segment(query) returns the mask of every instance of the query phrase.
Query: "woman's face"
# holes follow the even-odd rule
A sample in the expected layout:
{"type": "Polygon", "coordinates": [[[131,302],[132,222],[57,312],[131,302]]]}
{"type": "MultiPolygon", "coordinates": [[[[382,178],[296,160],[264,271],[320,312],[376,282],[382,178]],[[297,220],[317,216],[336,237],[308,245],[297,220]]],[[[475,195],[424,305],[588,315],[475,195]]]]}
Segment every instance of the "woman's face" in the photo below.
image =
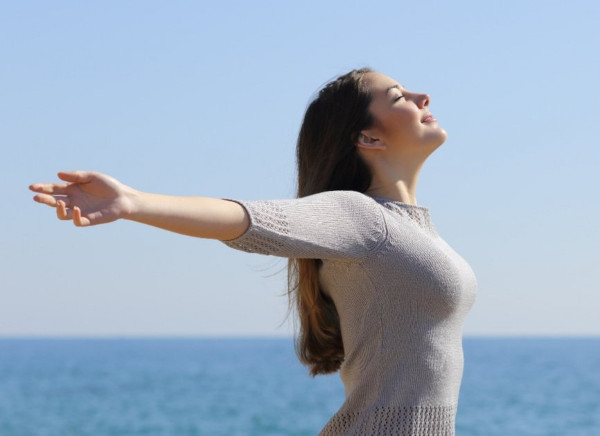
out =
{"type": "Polygon", "coordinates": [[[430,99],[428,95],[411,92],[407,90],[395,80],[381,73],[374,72],[366,74],[366,79],[372,93],[373,98],[370,106],[370,110],[375,119],[373,127],[362,132],[372,140],[378,140],[389,150],[402,152],[417,151],[430,153],[438,147],[445,141],[447,134],[439,125],[429,110],[430,99]]]}

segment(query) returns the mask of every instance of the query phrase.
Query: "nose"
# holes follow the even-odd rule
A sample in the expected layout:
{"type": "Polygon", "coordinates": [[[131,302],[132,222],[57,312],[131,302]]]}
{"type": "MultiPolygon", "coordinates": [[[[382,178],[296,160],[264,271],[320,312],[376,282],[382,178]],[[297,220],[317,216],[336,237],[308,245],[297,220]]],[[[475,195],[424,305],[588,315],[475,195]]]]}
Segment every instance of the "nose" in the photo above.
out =
{"type": "Polygon", "coordinates": [[[417,99],[417,103],[418,107],[422,109],[429,106],[430,102],[430,96],[427,94],[418,94],[417,99]]]}
{"type": "Polygon", "coordinates": [[[428,94],[412,92],[405,92],[404,94],[406,98],[410,100],[420,109],[422,109],[429,106],[430,102],[430,97],[428,94]]]}

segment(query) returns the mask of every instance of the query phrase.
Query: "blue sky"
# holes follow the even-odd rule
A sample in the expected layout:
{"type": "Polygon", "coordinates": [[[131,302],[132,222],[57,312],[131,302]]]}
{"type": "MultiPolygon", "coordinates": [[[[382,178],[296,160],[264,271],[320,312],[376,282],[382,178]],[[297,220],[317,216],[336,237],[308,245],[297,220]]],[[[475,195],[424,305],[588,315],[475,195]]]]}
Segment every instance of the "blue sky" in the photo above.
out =
{"type": "Polygon", "coordinates": [[[399,79],[408,89],[430,93],[432,112],[449,133],[449,140],[426,162],[418,190],[418,202],[429,207],[439,233],[470,262],[478,276],[479,294],[464,331],[470,335],[508,334],[531,335],[600,334],[600,241],[598,101],[600,97],[599,3],[590,1],[456,2],[349,1],[163,2],[152,1],[56,2],[3,2],[0,6],[0,115],[1,173],[7,188],[0,234],[0,335],[287,335],[292,330],[286,316],[284,260],[236,252],[215,241],[196,240],[125,222],[81,230],[54,219],[52,210],[33,203],[26,186],[33,181],[53,181],[58,170],[91,169],[106,172],[139,189],[163,193],[246,199],[287,198],[294,194],[294,142],[304,110],[312,95],[328,80],[352,68],[368,66],[399,79]]]}

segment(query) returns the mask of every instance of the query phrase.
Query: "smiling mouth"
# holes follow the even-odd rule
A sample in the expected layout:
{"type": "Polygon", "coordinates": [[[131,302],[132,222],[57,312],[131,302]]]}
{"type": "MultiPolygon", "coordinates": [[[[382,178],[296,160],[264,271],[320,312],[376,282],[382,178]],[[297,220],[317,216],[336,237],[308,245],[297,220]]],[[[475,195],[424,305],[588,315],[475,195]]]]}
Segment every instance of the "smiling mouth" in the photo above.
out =
{"type": "Polygon", "coordinates": [[[429,114],[423,118],[421,122],[424,123],[429,123],[438,121],[433,117],[433,115],[432,114],[429,114]]]}

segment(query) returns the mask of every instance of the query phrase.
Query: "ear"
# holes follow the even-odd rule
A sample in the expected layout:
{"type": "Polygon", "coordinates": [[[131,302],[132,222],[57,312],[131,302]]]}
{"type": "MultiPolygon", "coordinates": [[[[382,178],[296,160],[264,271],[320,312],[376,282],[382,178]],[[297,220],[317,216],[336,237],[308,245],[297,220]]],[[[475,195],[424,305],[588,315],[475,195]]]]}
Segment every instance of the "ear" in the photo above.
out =
{"type": "Polygon", "coordinates": [[[371,136],[367,132],[363,131],[359,135],[357,143],[357,147],[367,150],[384,150],[386,147],[384,142],[378,138],[371,136]]]}

